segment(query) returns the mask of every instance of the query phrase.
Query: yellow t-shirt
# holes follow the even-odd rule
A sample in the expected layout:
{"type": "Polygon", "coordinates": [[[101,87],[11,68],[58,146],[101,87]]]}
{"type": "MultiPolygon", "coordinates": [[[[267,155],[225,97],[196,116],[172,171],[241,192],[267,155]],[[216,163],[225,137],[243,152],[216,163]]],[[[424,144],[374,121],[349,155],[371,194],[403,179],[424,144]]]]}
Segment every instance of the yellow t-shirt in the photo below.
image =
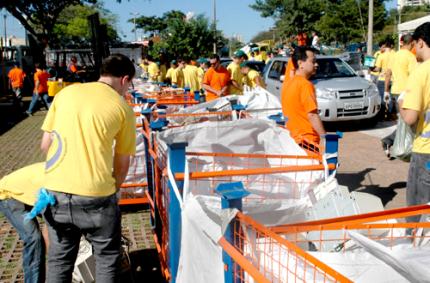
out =
{"type": "MultiPolygon", "coordinates": [[[[244,77],[241,71],[240,65],[234,62],[232,62],[228,65],[227,70],[230,72],[231,76],[231,80],[236,82],[241,86],[243,86],[243,77],[244,77]]],[[[229,93],[232,94],[242,94],[242,90],[237,88],[232,84],[230,84],[229,87],[229,93]]]]}
{"type": "Polygon", "coordinates": [[[45,174],[45,162],[40,162],[25,167],[15,171],[4,177],[0,180],[0,199],[2,200],[12,198],[17,200],[28,205],[33,206],[37,199],[37,195],[39,190],[43,185],[45,174]]]}
{"type": "Polygon", "coordinates": [[[381,68],[381,70],[378,79],[380,81],[385,81],[385,73],[387,68],[394,56],[395,55],[395,51],[393,50],[389,50],[391,51],[386,51],[380,55],[378,57],[375,64],[375,67],[381,68]]]}
{"type": "Polygon", "coordinates": [[[164,77],[171,79],[172,77],[172,72],[176,69],[172,67],[170,67],[167,71],[166,76],[164,77]]]}
{"type": "Polygon", "coordinates": [[[257,86],[255,79],[260,76],[258,72],[255,70],[250,69],[248,73],[246,77],[247,77],[246,82],[249,87],[254,88],[257,86]]]}
{"type": "Polygon", "coordinates": [[[112,174],[113,162],[113,153],[128,155],[134,155],[136,148],[136,137],[135,118],[133,110],[117,92],[108,85],[100,82],[91,82],[93,83],[77,84],[66,87],[57,94],[50,108],[41,129],[51,134],[53,140],[47,155],[45,178],[44,186],[51,190],[85,196],[107,196],[112,194],[116,191],[114,178],[112,174]]]}
{"type": "Polygon", "coordinates": [[[405,95],[403,104],[403,108],[414,110],[419,112],[419,118],[416,131],[416,134],[413,145],[413,152],[419,153],[430,154],[430,60],[427,60],[416,68],[411,74],[408,79],[405,91],[405,95]]]}
{"type": "MultiPolygon", "coordinates": [[[[384,54],[379,50],[375,52],[373,57],[375,58],[375,64],[376,66],[376,61],[377,61],[379,56],[382,54],[384,54]]],[[[379,76],[379,73],[381,72],[372,71],[371,74],[375,76],[379,76]]]]}
{"type": "Polygon", "coordinates": [[[256,61],[260,61],[263,62],[264,61],[263,56],[261,53],[259,54],[254,56],[254,60],[256,61]]]}
{"type": "Polygon", "coordinates": [[[200,90],[201,86],[200,84],[198,70],[199,68],[195,66],[187,64],[183,70],[182,70],[184,78],[184,86],[190,88],[192,94],[195,90],[196,91],[200,90]]]}
{"type": "Polygon", "coordinates": [[[182,88],[184,87],[184,75],[182,69],[179,67],[178,67],[172,71],[171,83],[177,85],[177,87],[182,88]]]}
{"type": "Polygon", "coordinates": [[[198,67],[198,74],[200,85],[202,84],[205,72],[201,67],[198,67]]]}
{"type": "Polygon", "coordinates": [[[417,64],[416,58],[413,53],[406,49],[402,49],[397,51],[389,64],[387,68],[392,70],[392,82],[391,93],[395,94],[399,94],[404,91],[406,86],[407,80],[412,71],[416,68],[417,64]]]}
{"type": "Polygon", "coordinates": [[[157,81],[160,82],[164,82],[164,81],[166,77],[167,69],[166,71],[166,67],[163,63],[161,66],[160,64],[159,71],[159,76],[157,77],[157,81]]]}
{"type": "Polygon", "coordinates": [[[160,71],[158,65],[154,62],[153,62],[148,65],[148,69],[149,79],[153,81],[157,81],[158,79],[159,73],[160,71]]]}

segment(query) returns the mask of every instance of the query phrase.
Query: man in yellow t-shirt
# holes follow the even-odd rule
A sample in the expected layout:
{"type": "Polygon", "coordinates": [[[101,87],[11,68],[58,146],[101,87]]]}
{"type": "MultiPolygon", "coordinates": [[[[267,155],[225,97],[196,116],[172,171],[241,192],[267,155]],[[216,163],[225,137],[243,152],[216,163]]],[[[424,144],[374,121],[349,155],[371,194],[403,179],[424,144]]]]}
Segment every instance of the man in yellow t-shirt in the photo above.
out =
{"type": "Polygon", "coordinates": [[[150,55],[147,55],[147,56],[143,58],[143,63],[149,67],[147,67],[148,71],[148,81],[152,81],[154,82],[158,81],[160,73],[160,70],[157,64],[150,55]]]}
{"type": "Polygon", "coordinates": [[[72,85],[60,91],[56,96],[42,126],[44,133],[41,145],[42,150],[47,153],[44,187],[56,198],[56,205],[47,208],[44,216],[47,222],[50,241],[48,263],[48,282],[70,282],[80,238],[83,233],[93,246],[96,263],[96,282],[117,282],[120,261],[121,219],[116,193],[123,182],[127,174],[131,156],[135,154],[136,133],[134,112],[127,104],[122,96],[127,92],[135,72],[134,64],[124,55],[114,54],[104,60],[100,72],[100,79],[96,82],[72,85]]]}
{"type": "MultiPolygon", "coordinates": [[[[394,41],[390,38],[389,38],[384,42],[385,48],[385,52],[378,56],[378,58],[375,64],[375,71],[379,72],[379,78],[378,76],[377,86],[381,99],[381,101],[384,101],[385,93],[385,74],[387,69],[395,54],[395,51],[392,49],[394,45],[394,41]]],[[[387,110],[385,103],[382,103],[380,112],[381,118],[384,118],[385,114],[387,110]]]]}
{"type": "Polygon", "coordinates": [[[189,87],[192,94],[194,91],[198,91],[201,89],[201,85],[199,79],[199,74],[198,67],[190,64],[191,60],[187,60],[181,59],[180,62],[180,66],[181,66],[184,78],[184,87],[189,87]]]}
{"type": "Polygon", "coordinates": [[[240,64],[247,60],[247,56],[245,52],[241,50],[238,50],[234,53],[233,58],[233,62],[232,62],[227,66],[227,70],[230,72],[231,76],[231,85],[229,85],[229,93],[232,94],[242,94],[243,92],[243,80],[244,76],[241,71],[240,64]]]}
{"type": "MultiPolygon", "coordinates": [[[[410,75],[407,81],[405,91],[399,98],[400,113],[405,123],[412,126],[416,124],[416,128],[408,177],[407,188],[407,204],[411,206],[428,203],[430,199],[430,102],[430,21],[418,27],[414,32],[412,37],[415,42],[416,54],[417,60],[422,62],[410,75]]],[[[408,221],[419,221],[419,219],[411,219],[408,221]]]]}
{"type": "Polygon", "coordinates": [[[241,72],[244,76],[243,83],[250,87],[251,88],[260,87],[265,88],[265,84],[258,71],[252,69],[247,61],[240,63],[241,71],[241,72]]]}
{"type": "Polygon", "coordinates": [[[182,68],[180,64],[177,64],[177,67],[172,71],[171,76],[171,84],[174,85],[179,88],[184,88],[184,76],[182,68]]]}
{"type": "MultiPolygon", "coordinates": [[[[385,44],[382,40],[379,44],[379,50],[376,51],[373,56],[375,59],[375,65],[378,60],[379,56],[384,53],[385,49],[385,44]]],[[[375,71],[374,67],[373,69],[370,74],[371,74],[372,80],[376,83],[378,79],[380,73],[379,71],[375,71]]]]}
{"type": "Polygon", "coordinates": [[[177,65],[178,65],[176,60],[172,60],[170,63],[170,68],[167,70],[165,78],[171,83],[172,74],[175,69],[176,69],[177,65]]]}
{"type": "Polygon", "coordinates": [[[17,231],[21,239],[24,243],[23,252],[23,260],[24,282],[45,282],[45,248],[43,239],[37,219],[24,220],[26,214],[30,212],[32,206],[35,204],[38,190],[42,187],[44,176],[44,163],[36,163],[13,172],[0,180],[0,210],[17,231]]]}
{"type": "MultiPolygon", "coordinates": [[[[385,87],[384,100],[388,102],[389,107],[388,112],[393,119],[397,119],[398,107],[397,100],[400,94],[405,90],[408,77],[416,67],[417,63],[415,55],[410,51],[413,47],[413,40],[411,35],[407,34],[401,37],[401,49],[395,53],[393,59],[387,67],[385,79],[385,87]],[[391,87],[391,95],[390,92],[390,82],[392,82],[391,87]]],[[[392,133],[381,140],[385,152],[388,157],[390,157],[390,148],[394,143],[396,131],[393,131],[392,133]]]]}

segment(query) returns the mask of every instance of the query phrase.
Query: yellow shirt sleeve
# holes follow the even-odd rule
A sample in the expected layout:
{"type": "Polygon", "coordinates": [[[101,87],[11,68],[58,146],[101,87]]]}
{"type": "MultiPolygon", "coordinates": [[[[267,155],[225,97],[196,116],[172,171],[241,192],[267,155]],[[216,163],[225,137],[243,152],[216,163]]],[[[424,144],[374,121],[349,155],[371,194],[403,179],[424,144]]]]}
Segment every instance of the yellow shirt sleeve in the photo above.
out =
{"type": "Polygon", "coordinates": [[[383,58],[385,57],[385,53],[380,54],[377,58],[375,63],[375,67],[380,68],[382,68],[383,64],[383,58]]]}
{"type": "Polygon", "coordinates": [[[115,148],[115,152],[119,154],[130,155],[134,155],[136,151],[136,122],[135,118],[134,113],[130,107],[126,106],[127,108],[125,112],[125,118],[120,129],[120,130],[116,136],[115,141],[116,141],[115,148]]]}
{"type": "Polygon", "coordinates": [[[406,87],[404,99],[402,107],[404,108],[413,110],[421,112],[423,108],[423,101],[424,97],[423,97],[425,82],[425,78],[424,74],[420,72],[421,68],[416,70],[409,76],[406,87]]]}

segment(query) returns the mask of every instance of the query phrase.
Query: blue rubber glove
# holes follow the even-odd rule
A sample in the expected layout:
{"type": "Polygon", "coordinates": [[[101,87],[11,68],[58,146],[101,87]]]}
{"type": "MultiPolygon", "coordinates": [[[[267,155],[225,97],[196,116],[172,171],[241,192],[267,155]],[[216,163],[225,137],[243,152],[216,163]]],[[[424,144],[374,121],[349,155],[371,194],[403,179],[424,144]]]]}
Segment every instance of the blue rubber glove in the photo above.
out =
{"type": "Polygon", "coordinates": [[[30,212],[26,214],[24,220],[27,221],[34,219],[38,214],[40,214],[45,211],[45,210],[49,205],[53,206],[56,202],[55,196],[49,192],[44,188],[40,188],[38,195],[38,198],[34,206],[30,212]]]}

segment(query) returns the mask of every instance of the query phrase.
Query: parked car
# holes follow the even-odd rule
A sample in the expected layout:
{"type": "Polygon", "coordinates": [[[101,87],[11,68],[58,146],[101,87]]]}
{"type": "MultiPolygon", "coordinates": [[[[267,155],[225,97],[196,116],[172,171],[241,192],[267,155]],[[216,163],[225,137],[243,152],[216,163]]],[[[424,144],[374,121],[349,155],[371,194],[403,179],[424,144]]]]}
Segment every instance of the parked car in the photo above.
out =
{"type": "MultiPolygon", "coordinates": [[[[380,110],[381,100],[376,85],[359,76],[348,64],[339,57],[331,56],[317,56],[318,67],[317,72],[311,79],[315,86],[320,117],[324,121],[343,121],[350,120],[369,119],[375,117],[380,110]]],[[[280,98],[281,89],[284,78],[285,70],[289,57],[275,57],[268,63],[263,77],[265,81],[268,91],[280,98]]]]}
{"type": "MultiPolygon", "coordinates": [[[[262,75],[265,69],[266,64],[264,63],[266,62],[258,61],[249,61],[250,67],[251,68],[257,71],[262,75]]],[[[221,58],[220,61],[222,66],[227,67],[233,60],[230,58],[221,58]]]]}

